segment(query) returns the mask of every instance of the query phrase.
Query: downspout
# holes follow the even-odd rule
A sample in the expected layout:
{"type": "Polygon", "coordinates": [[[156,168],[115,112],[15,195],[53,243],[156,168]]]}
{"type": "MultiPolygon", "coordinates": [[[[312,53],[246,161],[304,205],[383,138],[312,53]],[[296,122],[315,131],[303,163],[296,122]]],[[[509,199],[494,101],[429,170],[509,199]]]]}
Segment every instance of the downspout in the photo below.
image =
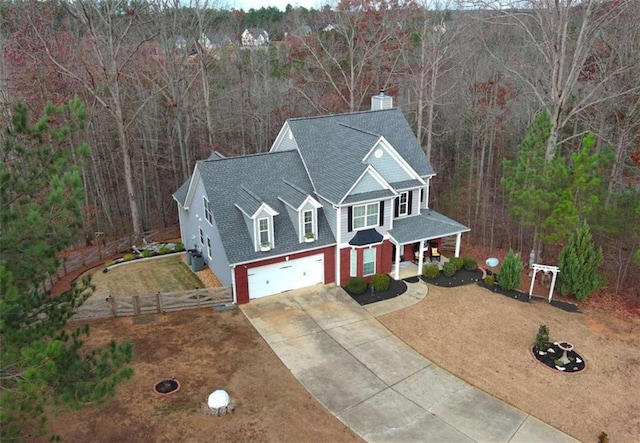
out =
{"type": "Polygon", "coordinates": [[[336,253],[335,268],[336,275],[335,278],[336,286],[340,286],[340,255],[341,233],[341,207],[337,207],[337,230],[336,247],[335,255],[336,253]]]}
{"type": "Polygon", "coordinates": [[[237,305],[237,299],[236,284],[235,273],[236,265],[232,265],[231,267],[232,271],[232,287],[233,303],[237,305]]]}
{"type": "Polygon", "coordinates": [[[396,245],[395,264],[394,278],[395,280],[399,280],[400,257],[400,249],[401,245],[396,245]]]}

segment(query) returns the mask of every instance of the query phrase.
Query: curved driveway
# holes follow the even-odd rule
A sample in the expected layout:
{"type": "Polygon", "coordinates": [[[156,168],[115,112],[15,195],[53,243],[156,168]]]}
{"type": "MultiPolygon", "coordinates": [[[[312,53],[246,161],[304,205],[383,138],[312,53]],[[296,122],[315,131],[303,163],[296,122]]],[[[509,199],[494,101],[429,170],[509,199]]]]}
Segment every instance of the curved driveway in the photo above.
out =
{"type": "Polygon", "coordinates": [[[363,307],[350,298],[341,288],[332,285],[318,286],[258,299],[240,308],[285,365],[300,382],[321,404],[366,441],[457,442],[576,442],[572,438],[554,428],[466,383],[430,362],[392,334],[375,317],[408,306],[425,297],[427,289],[423,282],[409,283],[408,292],[394,299],[363,307]]]}

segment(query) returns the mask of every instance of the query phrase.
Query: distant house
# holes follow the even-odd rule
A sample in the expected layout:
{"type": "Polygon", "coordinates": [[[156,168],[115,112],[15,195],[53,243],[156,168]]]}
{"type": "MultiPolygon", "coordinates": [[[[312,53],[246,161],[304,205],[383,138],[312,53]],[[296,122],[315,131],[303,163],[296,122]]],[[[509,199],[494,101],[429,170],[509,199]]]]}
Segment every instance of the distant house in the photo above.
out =
{"type": "Polygon", "coordinates": [[[201,35],[200,42],[204,50],[210,51],[222,47],[231,46],[235,46],[235,40],[233,36],[229,34],[222,32],[210,32],[208,33],[204,33],[201,35]]]}
{"type": "Polygon", "coordinates": [[[262,28],[248,28],[244,30],[241,36],[241,42],[242,46],[265,46],[269,44],[269,36],[266,30],[262,28]]]}
{"type": "Polygon", "coordinates": [[[199,250],[222,284],[232,286],[235,303],[242,304],[256,298],[317,284],[336,283],[344,286],[352,276],[368,278],[375,273],[392,273],[397,280],[402,262],[416,258],[420,270],[426,248],[443,237],[455,236],[458,257],[462,233],[469,231],[467,227],[431,209],[428,204],[430,179],[436,174],[401,111],[392,107],[391,97],[381,94],[373,97],[371,111],[286,120],[269,153],[226,158],[217,154],[197,163],[191,177],[173,194],[178,206],[182,240],[187,248],[199,250]]]}
{"type": "Polygon", "coordinates": [[[176,52],[182,52],[186,50],[187,46],[187,38],[181,35],[178,35],[171,40],[171,43],[174,48],[176,52]]]}

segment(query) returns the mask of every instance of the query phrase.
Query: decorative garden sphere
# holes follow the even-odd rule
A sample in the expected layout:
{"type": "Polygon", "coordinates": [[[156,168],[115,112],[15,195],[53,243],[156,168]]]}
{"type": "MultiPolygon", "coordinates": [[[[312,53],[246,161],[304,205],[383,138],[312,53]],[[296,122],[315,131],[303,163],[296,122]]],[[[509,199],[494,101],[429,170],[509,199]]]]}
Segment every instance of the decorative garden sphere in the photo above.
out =
{"type": "Polygon", "coordinates": [[[213,409],[217,409],[226,407],[230,404],[230,399],[229,395],[226,391],[222,390],[217,390],[209,395],[207,405],[208,403],[209,408],[213,409]]]}

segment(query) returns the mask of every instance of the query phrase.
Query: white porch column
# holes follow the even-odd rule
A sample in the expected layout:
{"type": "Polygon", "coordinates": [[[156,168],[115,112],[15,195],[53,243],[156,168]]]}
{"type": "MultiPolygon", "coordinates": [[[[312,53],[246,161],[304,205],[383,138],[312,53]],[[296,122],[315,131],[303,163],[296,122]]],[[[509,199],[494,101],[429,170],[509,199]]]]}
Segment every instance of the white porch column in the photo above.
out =
{"type": "Polygon", "coordinates": [[[457,257],[459,257],[460,252],[461,238],[461,233],[458,233],[456,236],[456,241],[455,252],[454,256],[457,257]]]}
{"type": "Polygon", "coordinates": [[[419,251],[418,268],[418,275],[421,275],[422,273],[423,266],[424,262],[424,241],[420,241],[419,251]]]}
{"type": "Polygon", "coordinates": [[[399,281],[400,277],[400,246],[402,245],[396,245],[395,252],[395,260],[394,279],[399,281]]]}

